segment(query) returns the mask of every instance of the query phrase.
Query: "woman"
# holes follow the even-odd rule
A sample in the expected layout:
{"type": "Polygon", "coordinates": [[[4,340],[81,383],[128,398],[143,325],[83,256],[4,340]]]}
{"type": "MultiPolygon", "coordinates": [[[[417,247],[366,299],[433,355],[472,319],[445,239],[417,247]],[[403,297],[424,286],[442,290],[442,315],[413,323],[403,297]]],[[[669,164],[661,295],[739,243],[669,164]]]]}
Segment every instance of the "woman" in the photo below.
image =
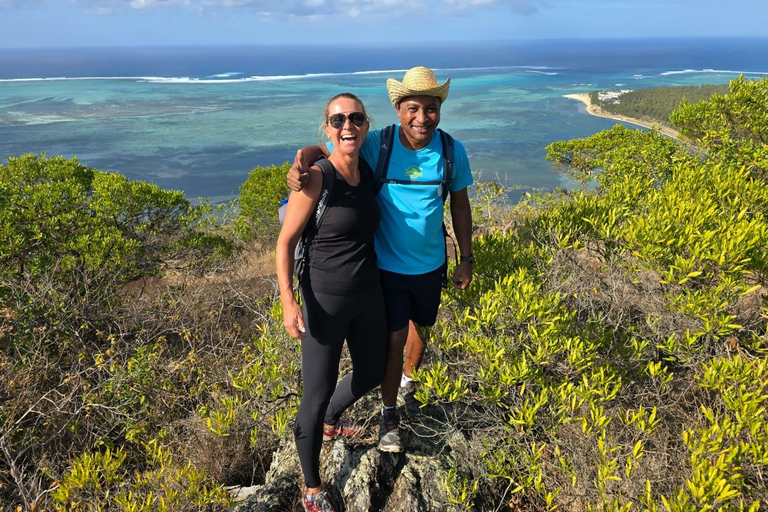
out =
{"type": "Polygon", "coordinates": [[[353,94],[343,93],[332,98],[326,106],[324,131],[335,147],[329,159],[336,172],[334,188],[319,230],[310,243],[309,256],[301,282],[303,310],[293,296],[294,247],[312,216],[322,188],[323,172],[316,167],[311,168],[308,186],[290,196],[276,251],[277,267],[285,327],[290,335],[301,340],[304,390],[297,416],[294,433],[306,487],[302,493],[304,509],[309,512],[335,512],[322,486],[319,471],[319,457],[323,438],[350,437],[360,433],[360,429],[339,421],[342,413],[357,400],[380,383],[384,374],[386,351],[386,326],[384,304],[380,287],[373,238],[380,219],[380,212],[374,194],[370,169],[359,156],[360,148],[370,126],[362,102],[353,94]],[[346,338],[354,369],[336,385],[341,351],[346,338]]]}

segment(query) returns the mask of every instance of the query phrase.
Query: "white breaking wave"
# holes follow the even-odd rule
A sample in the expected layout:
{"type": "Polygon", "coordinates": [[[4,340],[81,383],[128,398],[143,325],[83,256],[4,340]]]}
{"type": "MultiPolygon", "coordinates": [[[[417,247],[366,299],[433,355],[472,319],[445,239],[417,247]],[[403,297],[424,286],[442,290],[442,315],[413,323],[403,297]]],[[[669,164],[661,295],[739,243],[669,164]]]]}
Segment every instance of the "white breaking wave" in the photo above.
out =
{"type": "Polygon", "coordinates": [[[29,82],[52,81],[84,81],[107,80],[126,80],[137,81],[142,80],[147,81],[151,80],[162,79],[161,77],[47,77],[45,78],[24,78],[0,79],[0,82],[29,82]]]}
{"type": "Polygon", "coordinates": [[[211,75],[210,78],[228,78],[234,76],[242,75],[244,73],[238,72],[224,72],[226,73],[222,73],[211,75]]]}
{"type": "Polygon", "coordinates": [[[741,71],[729,70],[720,70],[705,68],[707,69],[698,69],[700,70],[692,69],[678,70],[668,71],[660,73],[661,76],[677,75],[684,74],[711,73],[720,74],[732,74],[755,75],[768,75],[768,72],[741,71]]]}
{"type": "MultiPolygon", "coordinates": [[[[205,78],[189,77],[126,76],[108,77],[49,77],[0,79],[0,83],[9,82],[77,81],[117,80],[153,83],[176,84],[227,84],[260,81],[272,81],[306,79],[333,77],[404,73],[408,69],[391,69],[389,70],[370,70],[366,71],[314,73],[287,75],[257,75],[245,77],[238,76],[244,74],[239,72],[231,72],[216,74],[205,78]]],[[[432,70],[441,72],[464,71],[516,70],[547,75],[557,75],[557,72],[546,70],[555,69],[545,66],[494,66],[490,67],[436,68],[432,70]]]]}

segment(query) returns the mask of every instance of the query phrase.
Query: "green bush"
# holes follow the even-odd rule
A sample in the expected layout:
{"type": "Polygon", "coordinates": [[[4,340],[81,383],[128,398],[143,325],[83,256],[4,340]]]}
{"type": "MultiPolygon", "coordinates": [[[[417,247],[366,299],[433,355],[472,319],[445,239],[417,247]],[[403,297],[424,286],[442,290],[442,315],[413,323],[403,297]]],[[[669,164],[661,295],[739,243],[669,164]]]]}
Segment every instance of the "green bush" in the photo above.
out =
{"type": "MultiPolygon", "coordinates": [[[[467,293],[446,289],[426,363],[414,376],[428,431],[438,449],[442,430],[467,442],[443,482],[445,505],[471,509],[646,511],[757,510],[768,501],[768,305],[763,288],[768,282],[768,228],[762,111],[768,80],[732,83],[732,94],[676,116],[693,147],[650,133],[615,128],[583,140],[552,144],[548,157],[600,186],[592,190],[531,197],[493,224],[495,186],[487,186],[488,201],[475,211],[487,217],[473,243],[475,279],[467,293]],[[752,123],[748,128],[730,126],[729,118],[752,123]]],[[[284,332],[279,301],[249,294],[254,279],[229,262],[203,276],[182,270],[206,252],[194,241],[216,236],[182,200],[83,168],[74,161],[28,157],[12,161],[18,175],[30,175],[25,186],[13,177],[0,181],[3,244],[0,320],[0,398],[0,500],[30,509],[44,504],[59,510],[221,509],[229,502],[220,485],[259,483],[281,438],[288,438],[301,389],[299,345],[284,332]],[[158,279],[124,302],[128,279],[148,274],[158,279]],[[110,196],[118,192],[144,200],[110,196]],[[162,274],[173,263],[174,275],[162,274]]],[[[240,200],[257,198],[239,220],[250,235],[275,236],[286,165],[253,172],[240,200]]]]}
{"type": "Polygon", "coordinates": [[[75,159],[27,155],[8,159],[7,165],[0,165],[0,367],[4,376],[0,385],[0,501],[22,503],[29,509],[48,494],[48,486],[64,469],[74,454],[115,442],[136,432],[157,433],[148,427],[162,415],[155,407],[158,400],[156,389],[172,382],[158,370],[157,358],[163,348],[144,329],[156,329],[136,308],[148,278],[159,279],[168,267],[202,269],[233,254],[234,244],[211,229],[210,207],[193,205],[178,191],[165,191],[151,184],[87,168],[75,159]]]}
{"type": "Polygon", "coordinates": [[[278,211],[282,200],[288,197],[289,190],[286,184],[286,176],[290,167],[290,163],[286,162],[280,166],[257,167],[252,170],[245,182],[241,185],[238,199],[240,210],[237,220],[236,228],[239,235],[248,239],[258,239],[268,246],[273,246],[280,229],[278,211]]]}
{"type": "Polygon", "coordinates": [[[97,510],[121,510],[127,512],[169,512],[179,510],[211,510],[233,504],[231,498],[221,486],[210,485],[204,473],[188,464],[180,465],[175,461],[171,452],[154,441],[143,445],[140,450],[147,455],[143,470],[130,474],[125,467],[126,453],[122,448],[113,452],[108,448],[100,452],[85,453],[76,459],[71,468],[64,476],[61,483],[52,494],[53,510],[57,512],[83,512],[97,510]]]}
{"type": "Polygon", "coordinates": [[[658,134],[617,127],[582,140],[552,143],[547,156],[586,183],[595,179],[600,185],[595,191],[563,194],[540,200],[537,208],[521,205],[515,233],[488,233],[475,239],[477,280],[468,294],[448,292],[443,299],[467,305],[463,308],[449,308],[436,327],[431,367],[416,372],[417,398],[428,407],[441,407],[478,449],[459,463],[456,472],[467,476],[445,482],[450,494],[485,502],[489,511],[504,501],[525,509],[626,511],[636,508],[652,511],[757,510],[768,498],[763,482],[768,468],[768,395],[764,392],[768,383],[768,315],[761,289],[767,279],[768,218],[764,169],[767,79],[747,83],[740,79],[732,82],[730,94],[694,108],[684,105],[673,117],[693,140],[693,148],[658,134]],[[484,488],[495,497],[469,492],[484,488]]]}

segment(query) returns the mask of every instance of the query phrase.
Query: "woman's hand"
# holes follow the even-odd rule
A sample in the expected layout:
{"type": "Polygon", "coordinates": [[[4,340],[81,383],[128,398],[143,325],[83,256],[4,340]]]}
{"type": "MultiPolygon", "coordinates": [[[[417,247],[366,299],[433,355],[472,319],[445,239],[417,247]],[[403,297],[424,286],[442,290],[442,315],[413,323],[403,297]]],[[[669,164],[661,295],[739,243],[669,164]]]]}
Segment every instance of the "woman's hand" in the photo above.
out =
{"type": "Polygon", "coordinates": [[[286,330],[291,337],[303,340],[305,337],[305,325],[301,308],[295,300],[291,296],[291,300],[283,302],[283,323],[286,330]]]}

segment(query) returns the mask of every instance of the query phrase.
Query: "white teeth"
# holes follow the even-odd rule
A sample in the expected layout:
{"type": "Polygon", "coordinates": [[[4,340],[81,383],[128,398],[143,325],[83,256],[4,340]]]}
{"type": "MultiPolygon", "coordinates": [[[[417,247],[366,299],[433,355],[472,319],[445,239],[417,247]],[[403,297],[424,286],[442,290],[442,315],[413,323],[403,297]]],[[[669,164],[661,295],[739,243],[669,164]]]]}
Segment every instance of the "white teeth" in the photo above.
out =
{"type": "Polygon", "coordinates": [[[352,135],[345,135],[341,137],[341,140],[355,140],[356,138],[356,136],[352,135]]]}

